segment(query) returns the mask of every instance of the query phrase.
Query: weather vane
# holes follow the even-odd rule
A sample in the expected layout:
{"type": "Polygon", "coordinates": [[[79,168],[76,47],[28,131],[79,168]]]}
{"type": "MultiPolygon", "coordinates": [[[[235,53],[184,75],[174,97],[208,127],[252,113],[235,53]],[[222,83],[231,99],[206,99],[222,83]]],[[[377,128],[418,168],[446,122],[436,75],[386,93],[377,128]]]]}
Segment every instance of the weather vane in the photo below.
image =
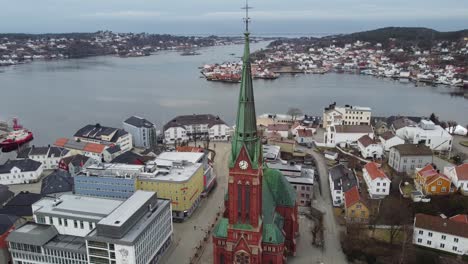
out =
{"type": "Polygon", "coordinates": [[[250,11],[248,10],[253,8],[249,6],[248,1],[249,0],[246,0],[246,5],[241,9],[245,9],[246,15],[244,19],[245,24],[246,28],[246,32],[248,32],[248,26],[250,22],[249,12],[250,11]]]}

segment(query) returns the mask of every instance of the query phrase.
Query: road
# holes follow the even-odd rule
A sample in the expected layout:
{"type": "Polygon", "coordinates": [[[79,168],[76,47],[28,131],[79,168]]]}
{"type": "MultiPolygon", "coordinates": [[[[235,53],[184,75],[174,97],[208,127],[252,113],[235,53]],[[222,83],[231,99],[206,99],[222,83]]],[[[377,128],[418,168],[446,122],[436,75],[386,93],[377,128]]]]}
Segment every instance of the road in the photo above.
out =
{"type": "Polygon", "coordinates": [[[214,164],[214,168],[217,178],[218,183],[216,187],[207,198],[204,198],[195,212],[188,220],[182,223],[174,223],[174,228],[173,243],[166,253],[163,257],[160,263],[171,263],[184,264],[189,263],[196,251],[196,247],[202,244],[204,247],[202,258],[199,263],[212,263],[212,249],[211,236],[208,236],[208,241],[203,242],[203,239],[206,235],[207,230],[211,229],[211,225],[215,223],[216,214],[224,207],[224,194],[227,188],[228,166],[228,160],[230,147],[230,143],[225,143],[215,142],[216,148],[215,147],[216,154],[214,164]]]}
{"type": "MultiPolygon", "coordinates": [[[[312,247],[307,250],[298,250],[297,256],[288,262],[295,264],[310,263],[312,259],[328,264],[343,264],[347,263],[346,258],[342,250],[340,242],[340,233],[345,230],[337,223],[334,215],[328,178],[328,168],[324,156],[310,149],[302,147],[296,148],[311,155],[316,162],[316,169],[319,175],[320,180],[319,183],[321,185],[322,193],[321,195],[316,195],[316,199],[313,203],[313,206],[324,213],[324,234],[325,246],[323,250],[312,247]]],[[[300,225],[301,235],[309,230],[305,230],[302,228],[307,228],[306,226],[302,227],[300,225]]],[[[306,220],[301,217],[300,220],[300,224],[304,223],[306,220]]]]}

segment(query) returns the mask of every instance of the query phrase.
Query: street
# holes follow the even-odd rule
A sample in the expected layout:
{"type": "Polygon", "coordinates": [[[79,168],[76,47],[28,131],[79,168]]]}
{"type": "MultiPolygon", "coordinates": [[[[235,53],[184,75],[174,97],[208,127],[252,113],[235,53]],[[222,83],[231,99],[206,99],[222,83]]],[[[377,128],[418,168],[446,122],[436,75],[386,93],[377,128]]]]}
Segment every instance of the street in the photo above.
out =
{"type": "Polygon", "coordinates": [[[217,176],[217,180],[218,184],[208,197],[204,198],[195,212],[188,220],[182,223],[174,223],[173,243],[163,257],[160,263],[174,263],[181,264],[190,263],[190,259],[195,255],[197,245],[203,244],[203,249],[201,258],[199,263],[212,263],[212,250],[211,235],[209,235],[207,242],[203,241],[207,231],[211,230],[211,226],[215,223],[216,214],[224,208],[224,196],[227,186],[228,165],[229,151],[231,147],[230,143],[215,142],[210,144],[217,145],[214,149],[216,153],[214,164],[214,169],[217,176]]]}
{"type": "MultiPolygon", "coordinates": [[[[314,263],[313,260],[322,262],[326,264],[343,264],[347,263],[346,258],[341,248],[340,239],[340,233],[345,230],[336,222],[334,215],[328,178],[328,171],[326,161],[322,155],[310,149],[300,146],[296,148],[311,155],[316,162],[316,170],[319,175],[322,194],[316,196],[316,200],[313,201],[313,206],[324,213],[324,235],[325,245],[323,250],[311,246],[311,239],[307,239],[308,247],[303,245],[304,241],[300,240],[299,241],[297,256],[288,260],[291,264],[314,263]]],[[[303,222],[308,220],[304,217],[300,217],[300,224],[301,236],[306,232],[311,233],[309,232],[303,222]]]]}

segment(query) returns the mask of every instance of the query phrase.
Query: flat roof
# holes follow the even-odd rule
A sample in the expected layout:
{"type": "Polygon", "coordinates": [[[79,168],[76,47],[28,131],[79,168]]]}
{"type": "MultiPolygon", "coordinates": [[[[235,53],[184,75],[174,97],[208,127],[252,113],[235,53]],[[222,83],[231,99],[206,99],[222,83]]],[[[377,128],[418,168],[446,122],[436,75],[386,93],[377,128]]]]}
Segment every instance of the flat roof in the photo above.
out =
{"type": "Polygon", "coordinates": [[[158,160],[161,161],[165,160],[176,161],[184,160],[188,161],[192,163],[196,163],[200,162],[202,158],[205,154],[201,152],[163,152],[157,156],[156,162],[158,165],[158,160]]]}
{"type": "Polygon", "coordinates": [[[7,241],[12,242],[30,244],[28,245],[42,246],[55,237],[58,233],[55,227],[51,225],[46,225],[34,223],[30,222],[16,229],[8,235],[7,241]]]}
{"type": "Polygon", "coordinates": [[[99,224],[112,226],[116,227],[120,227],[134,214],[150,199],[152,198],[155,193],[147,191],[142,191],[138,190],[124,202],[107,216],[100,221],[99,220],[99,224]]]}
{"type": "Polygon", "coordinates": [[[157,199],[157,205],[154,205],[158,208],[152,213],[147,212],[143,218],[142,216],[123,237],[119,239],[102,236],[97,235],[97,228],[92,231],[88,234],[86,238],[87,240],[107,242],[111,243],[129,245],[133,245],[134,241],[147,229],[145,229],[151,222],[155,221],[155,218],[159,216],[165,210],[171,210],[166,208],[170,206],[170,202],[171,201],[167,200],[157,199]]]}
{"type": "Polygon", "coordinates": [[[33,208],[39,208],[32,213],[39,214],[61,216],[73,219],[85,219],[97,222],[108,215],[124,202],[110,199],[98,198],[68,194],[64,194],[57,198],[57,201],[62,201],[57,204],[56,199],[52,198],[46,197],[33,204],[33,208]]]}
{"type": "Polygon", "coordinates": [[[73,236],[69,235],[58,235],[44,245],[44,248],[52,249],[60,251],[75,252],[75,253],[86,254],[87,252],[85,239],[82,237],[73,236]]]}
{"type": "Polygon", "coordinates": [[[267,166],[272,169],[277,169],[281,171],[281,170],[296,171],[300,171],[302,170],[302,166],[296,164],[292,165],[291,164],[273,163],[267,163],[267,166]]]}
{"type": "MultiPolygon", "coordinates": [[[[142,173],[139,175],[139,179],[143,179],[153,181],[158,181],[181,182],[185,182],[189,180],[198,170],[203,165],[200,163],[187,163],[177,164],[177,162],[170,161],[166,160],[166,165],[162,165],[168,167],[167,169],[162,168],[158,168],[155,172],[151,173],[142,173]]],[[[158,166],[162,164],[157,162],[158,166]]]]}

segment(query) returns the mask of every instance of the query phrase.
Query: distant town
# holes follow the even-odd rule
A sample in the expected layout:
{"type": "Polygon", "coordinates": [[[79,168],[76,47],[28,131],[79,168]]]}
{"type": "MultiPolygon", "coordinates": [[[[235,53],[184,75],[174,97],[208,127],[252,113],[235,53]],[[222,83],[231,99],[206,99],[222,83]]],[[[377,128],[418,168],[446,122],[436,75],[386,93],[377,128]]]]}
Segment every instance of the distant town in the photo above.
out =
{"type": "MultiPolygon", "coordinates": [[[[458,87],[468,87],[467,67],[468,63],[468,32],[464,31],[448,36],[442,35],[438,38],[426,41],[418,40],[417,35],[423,35],[425,29],[397,28],[385,28],[373,31],[319,38],[312,38],[284,39],[274,41],[265,49],[254,53],[252,63],[253,77],[263,79],[276,79],[282,74],[324,74],[329,72],[361,74],[396,79],[402,81],[411,81],[435,85],[444,85],[458,87]],[[413,37],[407,36],[414,33],[413,37]]],[[[234,61],[208,65],[203,65],[202,73],[209,81],[240,82],[242,61],[234,61]]]]}
{"type": "Polygon", "coordinates": [[[131,57],[148,56],[160,50],[173,50],[180,51],[182,55],[198,55],[194,50],[205,47],[238,43],[241,39],[234,37],[218,37],[214,36],[202,37],[191,37],[168,35],[161,35],[141,33],[140,34],[128,33],[116,33],[109,31],[100,31],[95,33],[75,33],[53,34],[0,34],[0,66],[7,66],[31,62],[35,60],[52,60],[107,55],[113,55],[123,57],[131,57]]]}

